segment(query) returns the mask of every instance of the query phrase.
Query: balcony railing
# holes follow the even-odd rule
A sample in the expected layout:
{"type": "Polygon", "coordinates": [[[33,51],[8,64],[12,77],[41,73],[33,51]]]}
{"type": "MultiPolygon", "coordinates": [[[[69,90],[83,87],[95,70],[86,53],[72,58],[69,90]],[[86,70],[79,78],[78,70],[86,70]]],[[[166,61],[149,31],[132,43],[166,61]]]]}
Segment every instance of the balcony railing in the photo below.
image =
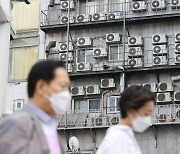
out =
{"type": "MultiPolygon", "coordinates": [[[[91,111],[87,112],[75,112],[73,111],[65,113],[67,114],[57,116],[56,119],[58,122],[58,129],[72,129],[91,128],[95,128],[108,127],[112,125],[114,125],[118,123],[120,119],[120,112],[106,112],[108,111],[107,108],[105,110],[100,112],[96,110],[91,111]]],[[[154,109],[154,111],[152,115],[152,121],[153,125],[170,124],[180,124],[180,104],[171,104],[167,105],[156,105],[154,109]]]]}
{"type": "MultiPolygon", "coordinates": [[[[111,19],[118,20],[122,20],[123,16],[123,11],[125,7],[126,14],[126,18],[142,17],[146,17],[164,15],[168,15],[180,13],[180,9],[179,5],[172,5],[172,1],[170,2],[165,2],[164,4],[164,0],[159,0],[159,4],[158,6],[151,1],[143,2],[145,1],[137,2],[126,2],[126,4],[122,3],[117,3],[100,5],[96,5],[83,7],[75,6],[75,8],[70,10],[70,23],[93,22],[98,21],[113,20],[111,19]],[[94,14],[95,14],[98,13],[101,17],[96,20],[94,20],[94,14]],[[84,15],[84,19],[85,20],[81,21],[77,18],[79,16],[77,15],[84,15]],[[110,13],[111,14],[113,13],[115,14],[115,18],[109,18],[110,13]]],[[[41,26],[56,25],[66,25],[67,23],[67,10],[58,9],[61,7],[58,5],[59,7],[48,9],[50,10],[42,10],[41,13],[41,26]]]]}

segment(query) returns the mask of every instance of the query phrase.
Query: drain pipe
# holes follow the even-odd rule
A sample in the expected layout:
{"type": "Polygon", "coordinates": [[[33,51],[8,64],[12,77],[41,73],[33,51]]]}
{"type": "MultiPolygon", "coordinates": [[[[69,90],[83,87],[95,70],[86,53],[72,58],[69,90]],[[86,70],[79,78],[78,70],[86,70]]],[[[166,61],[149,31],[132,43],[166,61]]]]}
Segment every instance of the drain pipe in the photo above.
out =
{"type": "Polygon", "coordinates": [[[56,46],[56,41],[50,41],[48,45],[47,44],[45,52],[48,53],[50,52],[51,48],[57,47],[56,46]]]}

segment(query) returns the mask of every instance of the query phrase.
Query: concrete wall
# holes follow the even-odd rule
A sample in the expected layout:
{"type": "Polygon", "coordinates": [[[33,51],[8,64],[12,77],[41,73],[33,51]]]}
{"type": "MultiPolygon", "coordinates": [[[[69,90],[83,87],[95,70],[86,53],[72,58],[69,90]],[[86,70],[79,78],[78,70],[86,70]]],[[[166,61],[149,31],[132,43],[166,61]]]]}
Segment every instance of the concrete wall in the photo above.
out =
{"type": "MultiPolygon", "coordinates": [[[[10,21],[4,23],[0,23],[0,48],[1,46],[0,55],[0,88],[0,115],[4,112],[5,108],[3,104],[4,104],[6,100],[5,101],[5,96],[6,86],[8,74],[8,65],[9,55],[10,37],[10,30],[11,26],[10,25],[10,21]]],[[[10,0],[5,0],[7,1],[0,0],[0,4],[2,8],[4,8],[5,13],[9,19],[8,20],[10,19],[11,5],[10,0]]]]}

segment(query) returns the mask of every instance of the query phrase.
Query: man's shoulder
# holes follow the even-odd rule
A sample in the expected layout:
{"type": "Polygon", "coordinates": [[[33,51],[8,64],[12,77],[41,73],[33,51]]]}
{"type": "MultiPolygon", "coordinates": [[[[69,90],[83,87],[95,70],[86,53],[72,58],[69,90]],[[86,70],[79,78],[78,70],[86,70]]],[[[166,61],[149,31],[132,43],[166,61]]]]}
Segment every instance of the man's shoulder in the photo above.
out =
{"type": "Polygon", "coordinates": [[[30,114],[30,113],[25,110],[20,111],[16,112],[4,119],[4,121],[0,124],[3,125],[8,125],[18,127],[24,128],[22,129],[26,130],[28,128],[30,128],[32,124],[32,118],[30,114]]]}

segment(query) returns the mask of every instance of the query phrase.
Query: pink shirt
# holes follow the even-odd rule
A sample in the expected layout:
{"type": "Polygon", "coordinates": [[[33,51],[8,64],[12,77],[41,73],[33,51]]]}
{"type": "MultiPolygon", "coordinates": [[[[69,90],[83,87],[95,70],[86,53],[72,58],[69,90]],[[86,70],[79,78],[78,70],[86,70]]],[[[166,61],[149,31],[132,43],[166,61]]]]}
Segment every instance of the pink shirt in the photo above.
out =
{"type": "Polygon", "coordinates": [[[49,146],[50,152],[50,154],[61,154],[61,151],[59,141],[57,132],[56,127],[56,123],[53,121],[52,121],[48,123],[41,123],[43,130],[46,136],[47,141],[49,146]]]}

